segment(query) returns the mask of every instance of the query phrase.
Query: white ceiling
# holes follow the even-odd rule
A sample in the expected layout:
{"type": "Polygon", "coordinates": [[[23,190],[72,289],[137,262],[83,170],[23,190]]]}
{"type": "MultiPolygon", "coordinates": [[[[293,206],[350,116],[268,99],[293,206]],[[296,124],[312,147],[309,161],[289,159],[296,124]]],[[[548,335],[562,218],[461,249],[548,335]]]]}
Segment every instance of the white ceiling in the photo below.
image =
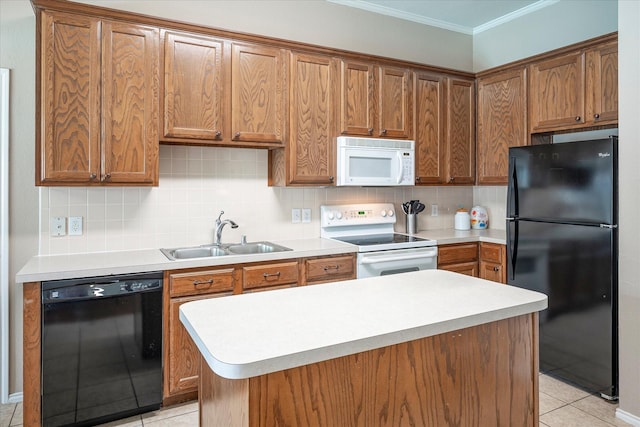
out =
{"type": "Polygon", "coordinates": [[[373,12],[467,34],[476,34],[559,1],[560,0],[326,0],[334,3],[366,10],[373,12]]]}

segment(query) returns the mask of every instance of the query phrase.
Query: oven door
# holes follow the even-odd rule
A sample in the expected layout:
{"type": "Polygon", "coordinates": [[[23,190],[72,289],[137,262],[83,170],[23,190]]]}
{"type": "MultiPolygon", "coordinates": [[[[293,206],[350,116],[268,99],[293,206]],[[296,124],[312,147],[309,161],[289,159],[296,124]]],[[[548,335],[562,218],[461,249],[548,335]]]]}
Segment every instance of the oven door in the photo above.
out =
{"type": "Polygon", "coordinates": [[[359,253],[357,257],[357,278],[380,276],[422,270],[437,268],[437,247],[427,247],[409,249],[359,253]]]}

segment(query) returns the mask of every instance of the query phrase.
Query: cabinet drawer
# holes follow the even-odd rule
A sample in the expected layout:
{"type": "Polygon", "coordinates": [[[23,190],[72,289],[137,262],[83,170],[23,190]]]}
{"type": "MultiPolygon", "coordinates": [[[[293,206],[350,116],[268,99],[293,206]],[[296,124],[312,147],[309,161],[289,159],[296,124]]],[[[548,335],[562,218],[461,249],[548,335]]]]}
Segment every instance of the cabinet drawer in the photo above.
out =
{"type": "Polygon", "coordinates": [[[467,262],[465,263],[452,264],[440,267],[438,268],[445,270],[467,275],[469,276],[478,277],[478,262],[467,262]]]}
{"type": "Polygon", "coordinates": [[[298,262],[287,262],[283,263],[244,267],[243,270],[243,289],[250,289],[262,287],[284,285],[298,282],[298,262]]]}
{"type": "Polygon", "coordinates": [[[504,261],[503,250],[504,245],[488,243],[484,243],[480,242],[480,260],[490,262],[501,264],[504,261]]]}
{"type": "Polygon", "coordinates": [[[478,248],[477,243],[467,243],[438,246],[438,266],[445,264],[477,261],[478,257],[478,248]]]}
{"type": "Polygon", "coordinates": [[[225,269],[170,274],[170,296],[173,297],[213,293],[229,291],[233,291],[234,283],[234,268],[225,269]]]}
{"type": "Polygon", "coordinates": [[[341,278],[355,278],[354,271],[354,255],[343,256],[327,258],[311,259],[306,260],[305,264],[307,281],[329,281],[341,278]]]}

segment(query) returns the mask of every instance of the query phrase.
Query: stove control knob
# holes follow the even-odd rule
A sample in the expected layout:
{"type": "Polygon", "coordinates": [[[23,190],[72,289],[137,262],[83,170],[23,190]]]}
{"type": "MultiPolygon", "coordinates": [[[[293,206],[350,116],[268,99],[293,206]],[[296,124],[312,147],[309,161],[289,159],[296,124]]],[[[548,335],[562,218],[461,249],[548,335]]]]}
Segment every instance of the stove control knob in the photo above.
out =
{"type": "Polygon", "coordinates": [[[388,216],[391,217],[395,216],[394,215],[394,211],[393,210],[389,210],[388,212],[388,216]]]}
{"type": "Polygon", "coordinates": [[[343,214],[341,212],[337,212],[336,217],[337,219],[341,219],[343,218],[343,214]]]}
{"type": "Polygon", "coordinates": [[[387,215],[387,212],[384,210],[381,211],[381,216],[384,217],[388,216],[387,215]]]}
{"type": "Polygon", "coordinates": [[[327,217],[329,220],[333,220],[334,218],[334,212],[330,211],[327,213],[327,217]]]}

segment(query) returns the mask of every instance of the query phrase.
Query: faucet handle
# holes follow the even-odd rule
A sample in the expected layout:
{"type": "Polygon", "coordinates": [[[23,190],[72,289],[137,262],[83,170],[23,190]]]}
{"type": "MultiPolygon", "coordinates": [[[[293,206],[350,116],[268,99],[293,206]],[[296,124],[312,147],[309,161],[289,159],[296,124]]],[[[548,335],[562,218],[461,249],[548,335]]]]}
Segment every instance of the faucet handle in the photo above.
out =
{"type": "Polygon", "coordinates": [[[225,211],[221,210],[219,215],[217,219],[217,221],[221,221],[221,218],[224,213],[224,212],[225,211]]]}
{"type": "Polygon", "coordinates": [[[247,244],[247,240],[246,235],[242,235],[241,238],[241,243],[242,245],[246,245],[247,244]]]}

